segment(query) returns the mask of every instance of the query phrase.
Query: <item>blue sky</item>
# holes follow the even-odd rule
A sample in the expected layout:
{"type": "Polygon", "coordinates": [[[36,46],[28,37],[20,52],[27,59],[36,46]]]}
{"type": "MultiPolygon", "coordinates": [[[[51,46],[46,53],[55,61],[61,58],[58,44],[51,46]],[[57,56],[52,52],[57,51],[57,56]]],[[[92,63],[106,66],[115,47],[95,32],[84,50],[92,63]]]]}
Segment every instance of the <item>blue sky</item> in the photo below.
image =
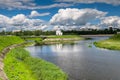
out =
{"type": "MultiPolygon", "coordinates": [[[[66,8],[76,8],[80,9],[87,8],[91,8],[95,9],[95,8],[101,11],[108,12],[108,16],[120,16],[120,6],[119,5],[115,6],[111,4],[99,3],[85,4],[81,3],[77,3],[72,6],[65,7],[66,8]]],[[[7,8],[5,9],[0,8],[0,14],[7,15],[5,16],[11,17],[18,14],[22,14],[29,15],[30,14],[32,10],[27,9],[17,10],[19,9],[8,10],[7,8]]],[[[45,9],[34,9],[40,13],[50,12],[49,13],[51,14],[49,15],[46,17],[47,16],[39,17],[39,18],[44,20],[48,20],[46,21],[50,20],[51,17],[58,12],[59,9],[62,8],[64,9],[64,7],[56,7],[55,8],[45,9]]],[[[52,0],[45,0],[47,1],[41,0],[37,0],[34,2],[38,5],[49,5],[54,4],[54,1],[52,0]]]]}
{"type": "MultiPolygon", "coordinates": [[[[120,1],[118,0],[113,0],[115,1],[111,0],[10,0],[6,1],[4,0],[0,0],[0,14],[3,16],[5,16],[9,18],[13,18],[13,16],[15,16],[19,14],[23,14],[24,15],[29,19],[39,19],[44,21],[49,22],[55,14],[57,14],[60,9],[68,9],[66,8],[75,9],[84,9],[88,8],[92,10],[93,9],[95,9],[99,11],[105,12],[108,13],[104,16],[106,17],[117,16],[119,19],[120,15],[120,1]],[[32,11],[35,11],[31,17],[28,17],[31,15],[32,11]]],[[[88,21],[95,24],[100,23],[100,20],[96,19],[93,21],[88,21]]]]}

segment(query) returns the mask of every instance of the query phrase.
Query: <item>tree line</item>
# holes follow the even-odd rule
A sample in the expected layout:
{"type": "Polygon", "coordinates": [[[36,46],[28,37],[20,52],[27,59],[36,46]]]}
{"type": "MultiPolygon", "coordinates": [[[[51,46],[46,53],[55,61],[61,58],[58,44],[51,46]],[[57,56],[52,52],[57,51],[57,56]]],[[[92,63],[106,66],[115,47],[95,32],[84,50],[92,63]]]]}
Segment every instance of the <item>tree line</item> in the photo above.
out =
{"type": "MultiPolygon", "coordinates": [[[[117,34],[115,33],[120,32],[120,29],[113,30],[112,28],[108,29],[100,30],[95,30],[83,31],[79,31],[75,30],[67,31],[62,30],[63,34],[66,35],[82,35],[95,34],[117,34]]],[[[13,31],[6,32],[4,31],[0,32],[0,35],[10,35],[23,36],[28,36],[35,35],[33,36],[47,35],[55,35],[56,33],[56,31],[44,31],[40,30],[36,30],[34,31],[26,31],[12,32],[13,31]]]]}

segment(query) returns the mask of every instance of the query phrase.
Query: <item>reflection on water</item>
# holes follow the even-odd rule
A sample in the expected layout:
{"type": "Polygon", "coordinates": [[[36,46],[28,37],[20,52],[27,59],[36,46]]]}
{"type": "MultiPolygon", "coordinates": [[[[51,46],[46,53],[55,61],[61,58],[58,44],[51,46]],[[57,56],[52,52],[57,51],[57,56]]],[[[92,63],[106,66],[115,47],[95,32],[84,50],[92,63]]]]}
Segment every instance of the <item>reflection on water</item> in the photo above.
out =
{"type": "Polygon", "coordinates": [[[88,40],[80,41],[74,44],[59,44],[49,45],[35,46],[27,47],[26,49],[30,52],[33,57],[38,57],[44,59],[53,63],[57,65],[66,72],[69,76],[69,80],[120,80],[120,51],[115,51],[104,49],[97,48],[92,44],[95,41],[103,39],[105,39],[108,37],[93,37],[93,39],[92,40],[88,40]],[[93,47],[88,47],[88,45],[90,45],[93,47]]]}
{"type": "Polygon", "coordinates": [[[58,50],[62,49],[63,44],[56,44],[56,49],[58,50]]]}
{"type": "Polygon", "coordinates": [[[67,45],[61,44],[56,44],[53,46],[51,46],[51,50],[56,53],[63,53],[67,52],[65,53],[76,52],[80,52],[81,49],[82,51],[81,47],[74,44],[65,44],[67,45]],[[79,49],[78,50],[78,48],[79,48],[79,49]]]}

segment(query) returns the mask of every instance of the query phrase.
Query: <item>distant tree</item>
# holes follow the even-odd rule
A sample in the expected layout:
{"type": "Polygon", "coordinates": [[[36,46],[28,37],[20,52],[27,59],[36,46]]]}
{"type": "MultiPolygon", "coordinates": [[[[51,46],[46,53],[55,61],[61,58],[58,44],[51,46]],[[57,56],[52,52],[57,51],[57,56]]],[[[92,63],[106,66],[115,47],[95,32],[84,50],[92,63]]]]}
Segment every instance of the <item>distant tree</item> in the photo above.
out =
{"type": "Polygon", "coordinates": [[[6,32],[3,30],[1,33],[1,35],[6,35],[6,32]]]}

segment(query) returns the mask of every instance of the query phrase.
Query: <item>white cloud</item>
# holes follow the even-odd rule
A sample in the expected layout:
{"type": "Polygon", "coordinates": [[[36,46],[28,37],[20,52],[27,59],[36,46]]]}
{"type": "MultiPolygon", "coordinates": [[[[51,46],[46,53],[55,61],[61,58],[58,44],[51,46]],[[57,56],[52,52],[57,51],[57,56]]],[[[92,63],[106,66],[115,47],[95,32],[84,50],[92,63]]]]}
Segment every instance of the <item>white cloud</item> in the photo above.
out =
{"type": "Polygon", "coordinates": [[[26,16],[22,14],[18,14],[18,15],[12,17],[8,23],[14,25],[19,25],[23,24],[27,17],[26,16]]]}
{"type": "Polygon", "coordinates": [[[88,23],[85,25],[80,27],[81,30],[88,29],[95,29],[100,30],[98,29],[102,28],[97,25],[93,25],[89,23],[88,23]]]}
{"type": "Polygon", "coordinates": [[[58,2],[67,2],[80,3],[103,3],[115,5],[120,5],[120,0],[55,0],[58,2]]]}
{"type": "Polygon", "coordinates": [[[37,5],[34,1],[36,0],[0,0],[0,8],[4,8],[2,9],[6,8],[10,10],[13,9],[46,9],[58,7],[65,7],[72,6],[72,4],[66,3],[61,3],[57,4],[59,3],[49,5],[45,5],[41,6],[37,5]]]}
{"type": "Polygon", "coordinates": [[[45,16],[50,15],[50,13],[46,12],[48,13],[39,13],[36,11],[32,11],[30,15],[28,16],[32,18],[32,17],[45,16]]]}
{"type": "Polygon", "coordinates": [[[59,13],[57,13],[51,18],[50,23],[53,24],[57,25],[55,24],[60,25],[70,25],[68,26],[74,25],[79,26],[80,25],[84,25],[88,23],[90,21],[98,19],[105,16],[107,13],[105,12],[99,11],[95,9],[81,9],[71,8],[73,9],[69,8],[65,8],[67,9],[61,9],[57,12],[59,13]]]}
{"type": "Polygon", "coordinates": [[[0,25],[4,25],[8,22],[9,22],[10,19],[9,18],[5,16],[0,14],[0,25]]]}
{"type": "Polygon", "coordinates": [[[118,28],[119,27],[120,29],[120,17],[116,16],[110,16],[108,17],[104,17],[101,21],[101,25],[100,23],[101,26],[110,27],[110,26],[118,28]]]}
{"type": "Polygon", "coordinates": [[[0,27],[1,29],[6,28],[6,30],[22,30],[20,29],[29,30],[34,30],[32,29],[37,30],[43,29],[47,27],[48,27],[45,22],[45,21],[38,19],[31,19],[27,17],[23,14],[19,14],[10,18],[6,16],[0,14],[0,27]]]}
{"type": "Polygon", "coordinates": [[[88,24],[90,25],[88,25],[87,23],[86,25],[76,26],[72,26],[74,25],[70,26],[63,25],[63,26],[58,25],[54,25],[52,28],[52,30],[57,30],[58,28],[58,27],[63,30],[84,30],[95,29],[99,30],[97,29],[101,29],[102,28],[97,25],[88,24]]]}

